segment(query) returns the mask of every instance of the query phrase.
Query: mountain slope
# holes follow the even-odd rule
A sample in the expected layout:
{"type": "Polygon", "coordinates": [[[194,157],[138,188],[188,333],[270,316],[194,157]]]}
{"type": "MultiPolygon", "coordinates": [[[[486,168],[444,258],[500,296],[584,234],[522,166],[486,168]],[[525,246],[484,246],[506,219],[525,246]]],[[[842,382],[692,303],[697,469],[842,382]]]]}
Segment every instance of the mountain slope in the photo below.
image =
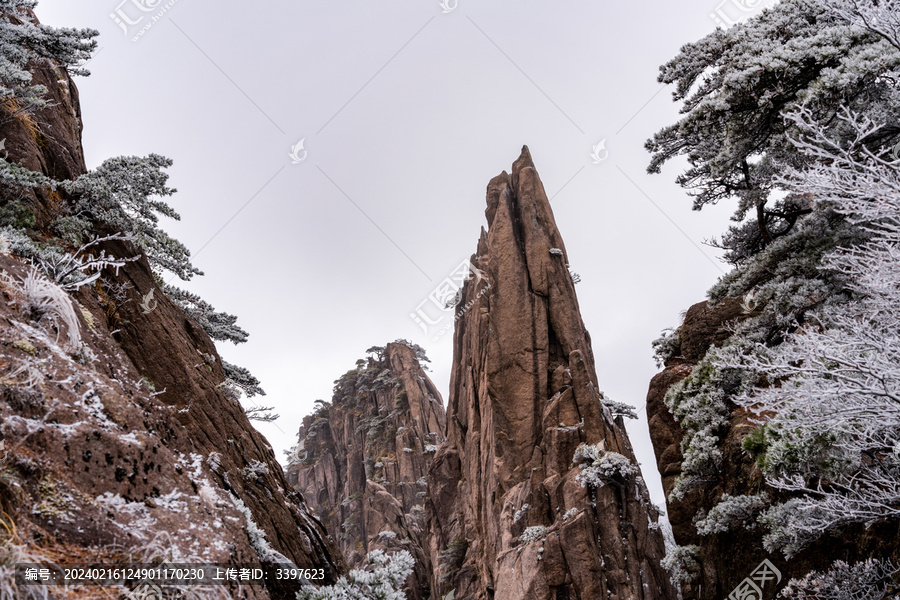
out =
{"type": "MultiPolygon", "coordinates": [[[[270,446],[250,424],[240,405],[221,391],[225,376],[215,346],[203,329],[164,296],[145,258],[105,271],[98,281],[67,295],[15,255],[9,240],[0,240],[0,315],[0,399],[2,459],[0,466],[3,518],[18,531],[3,541],[7,559],[15,547],[58,562],[109,562],[137,556],[149,559],[236,563],[291,561],[299,567],[323,569],[326,581],[332,581],[346,569],[337,547],[298,493],[290,489],[270,446]],[[149,312],[140,305],[151,291],[156,302],[149,312]]],[[[34,82],[45,84],[51,105],[34,113],[4,113],[0,126],[9,160],[62,181],[85,173],[77,89],[63,68],[45,64],[34,68],[34,82]]],[[[0,206],[25,205],[34,219],[29,229],[34,240],[51,242],[48,224],[63,204],[72,200],[61,191],[44,186],[31,190],[3,190],[0,206]]],[[[245,588],[249,598],[288,597],[297,585],[272,582],[268,587],[245,588]]],[[[128,242],[112,241],[102,247],[112,256],[131,257],[140,254],[128,242]]]]}

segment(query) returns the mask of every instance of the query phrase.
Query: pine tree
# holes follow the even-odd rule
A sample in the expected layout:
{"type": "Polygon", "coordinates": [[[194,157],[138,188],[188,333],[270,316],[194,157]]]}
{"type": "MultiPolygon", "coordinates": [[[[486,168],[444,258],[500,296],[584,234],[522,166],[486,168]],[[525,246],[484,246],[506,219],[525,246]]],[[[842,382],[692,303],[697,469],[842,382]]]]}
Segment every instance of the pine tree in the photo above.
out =
{"type": "MultiPolygon", "coordinates": [[[[900,138],[898,82],[900,78],[900,6],[891,0],[787,0],[744,24],[684,47],[680,56],[663,68],[662,80],[679,83],[675,99],[685,99],[685,118],[647,143],[654,155],[651,172],[678,154],[687,154],[691,167],[678,181],[695,192],[695,208],[737,195],[739,221],[755,207],[757,217],[732,228],[723,241],[736,268],[709,291],[713,304],[727,296],[742,298],[744,313],[723,345],[711,348],[687,378],[670,389],[665,402],[684,430],[682,473],[669,500],[678,500],[688,488],[717,478],[722,457],[720,442],[736,404],[756,415],[760,426],[744,439],[744,449],[756,458],[768,485],[791,499],[772,505],[772,495],[723,496],[720,504],[694,518],[699,534],[710,535],[763,525],[765,549],[793,555],[822,536],[851,525],[894,524],[900,520],[900,333],[900,167],[890,152],[900,138]]],[[[852,600],[894,598],[896,566],[876,560],[851,565],[837,562],[829,569],[792,582],[783,597],[852,600]]],[[[667,359],[680,345],[679,329],[655,342],[659,358],[667,359]]]]}
{"type": "Polygon", "coordinates": [[[37,0],[0,0],[0,103],[12,108],[11,117],[46,106],[45,94],[47,90],[44,86],[32,84],[32,75],[28,65],[36,63],[56,64],[67,68],[71,74],[87,76],[90,72],[78,66],[89,59],[98,44],[94,39],[100,33],[92,29],[57,28],[37,23],[32,11],[37,4],[37,0]]]}
{"type": "Polygon", "coordinates": [[[871,239],[858,246],[836,250],[825,259],[824,268],[843,274],[851,301],[827,305],[808,314],[806,322],[774,348],[759,343],[732,365],[758,372],[767,384],[736,398],[736,402],[759,416],[765,426],[758,456],[769,486],[797,494],[794,498],[769,510],[760,519],[771,529],[765,539],[767,547],[792,554],[825,533],[850,524],[900,520],[900,170],[887,153],[876,154],[864,145],[881,128],[869,119],[848,111],[839,116],[847,131],[856,132],[850,144],[835,139],[807,110],[792,117],[805,136],[795,143],[815,163],[809,169],[788,171],[783,177],[784,184],[832,205],[856,226],[871,233],[871,239]]]}
{"type": "MultiPolygon", "coordinates": [[[[888,121],[897,121],[897,90],[890,75],[900,67],[900,50],[888,39],[850,15],[856,2],[840,2],[843,12],[815,0],[784,0],[756,17],[726,30],[719,29],[697,42],[685,45],[678,56],[660,69],[659,82],[675,84],[674,100],[683,102],[681,120],[659,131],[645,146],[653,155],[648,171],[657,174],[664,163],[683,154],[691,166],[676,179],[694,198],[694,209],[735,197],[739,203],[733,220],[742,222],[750,213],[751,221],[732,228],[719,244],[731,251],[727,257],[737,264],[791,230],[799,218],[810,212],[808,204],[797,198],[780,199],[777,175],[785,165],[799,166],[805,159],[789,141],[797,131],[785,115],[805,105],[818,123],[828,126],[842,106],[876,115],[893,115],[888,121]]],[[[892,143],[900,139],[899,129],[882,131],[892,143]]]]}
{"type": "MultiPolygon", "coordinates": [[[[3,108],[0,124],[47,106],[45,86],[32,84],[33,76],[29,66],[42,63],[66,68],[70,74],[87,76],[90,72],[78,66],[89,59],[97,44],[94,39],[98,34],[97,30],[89,29],[57,28],[37,23],[32,11],[37,4],[36,0],[0,0],[0,104],[3,108]]],[[[1,214],[20,205],[14,197],[19,188],[31,188],[50,184],[50,178],[2,158],[0,162],[0,189],[5,201],[4,210],[0,210],[0,225],[10,224],[8,216],[1,214]]]]}
{"type": "Polygon", "coordinates": [[[790,600],[896,600],[900,594],[900,586],[893,579],[900,574],[900,570],[891,561],[871,559],[850,565],[843,561],[836,561],[830,568],[823,572],[814,571],[799,579],[792,579],[778,597],[790,600]]]}
{"type": "MultiPolygon", "coordinates": [[[[95,281],[106,267],[118,268],[137,257],[116,257],[99,248],[100,243],[126,239],[146,256],[158,281],[162,282],[166,270],[185,281],[203,273],[191,263],[190,252],[184,244],[167,234],[160,225],[160,216],[179,220],[180,216],[165,200],[177,191],[167,185],[169,177],[165,170],[172,165],[171,159],[155,154],[146,157],[124,156],[108,159],[99,167],[71,181],[58,182],[4,159],[0,159],[0,192],[4,201],[0,209],[0,238],[9,250],[30,261],[66,290],[71,291],[95,281]],[[71,202],[51,224],[50,229],[58,238],[38,242],[27,230],[34,226],[34,216],[23,202],[23,190],[40,186],[58,187],[69,195],[71,202]]],[[[79,65],[90,58],[98,32],[90,29],[55,28],[37,23],[32,11],[37,0],[0,0],[0,101],[10,119],[46,107],[46,87],[32,84],[34,64],[45,63],[68,69],[70,74],[89,75],[79,65]]],[[[247,341],[248,333],[236,325],[237,317],[217,310],[194,294],[166,284],[163,290],[186,314],[196,320],[213,340],[240,343],[247,341]]],[[[227,384],[232,396],[264,394],[257,379],[245,369],[223,362],[227,384]]]]}
{"type": "MultiPolygon", "coordinates": [[[[178,220],[180,216],[165,200],[177,191],[167,185],[169,177],[165,170],[172,165],[171,159],[151,153],[148,157],[125,156],[108,159],[99,167],[73,181],[63,182],[59,185],[76,199],[67,214],[57,218],[51,226],[71,244],[79,243],[98,227],[120,232],[146,255],[157,278],[161,283],[166,270],[186,281],[203,273],[192,264],[189,251],[185,245],[168,235],[159,225],[162,216],[178,220]]],[[[247,342],[248,333],[236,325],[237,317],[218,310],[197,295],[167,283],[162,283],[163,292],[189,316],[195,320],[213,340],[240,343],[247,342]]],[[[265,395],[258,380],[247,370],[223,361],[229,395],[237,400],[242,392],[248,396],[265,395]]]]}
{"type": "Polygon", "coordinates": [[[247,332],[236,325],[237,317],[228,313],[216,311],[214,307],[196,295],[168,284],[163,284],[164,293],[203,328],[212,339],[218,341],[228,341],[237,344],[246,342],[249,336],[247,332]]]}
{"type": "Polygon", "coordinates": [[[148,157],[124,156],[108,159],[99,167],[73,181],[59,184],[77,200],[68,215],[58,219],[54,225],[59,229],[65,231],[76,241],[99,224],[105,225],[128,236],[137,247],[144,252],[154,269],[173,273],[185,281],[203,273],[191,264],[189,251],[182,243],[168,235],[159,225],[160,215],[180,221],[180,215],[163,199],[173,195],[177,190],[166,186],[169,176],[164,170],[172,165],[171,159],[151,153],[148,157]]]}

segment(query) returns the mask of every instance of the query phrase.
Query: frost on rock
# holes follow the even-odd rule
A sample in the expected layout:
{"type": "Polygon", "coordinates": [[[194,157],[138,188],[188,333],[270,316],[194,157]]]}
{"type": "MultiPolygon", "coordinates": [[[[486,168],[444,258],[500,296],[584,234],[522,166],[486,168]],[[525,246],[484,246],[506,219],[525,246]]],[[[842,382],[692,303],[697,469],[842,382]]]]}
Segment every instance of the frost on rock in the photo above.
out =
{"type": "Polygon", "coordinates": [[[526,503],[521,506],[514,514],[513,523],[517,523],[521,518],[521,517],[525,515],[530,508],[530,505],[526,503]]]}
{"type": "MultiPolygon", "coordinates": [[[[122,429],[109,418],[99,394],[92,385],[88,389],[75,404],[75,406],[82,408],[92,419],[104,429],[108,431],[116,431],[122,429]]],[[[124,435],[134,436],[133,433],[124,435]]],[[[126,440],[130,442],[130,438],[126,440]]]]}
{"type": "Polygon", "coordinates": [[[603,443],[595,445],[582,444],[577,448],[572,462],[583,467],[576,479],[583,487],[588,486],[595,488],[602,487],[606,482],[624,479],[638,473],[638,467],[622,454],[603,450],[603,443]]]}
{"type": "Polygon", "coordinates": [[[232,494],[230,497],[232,502],[235,507],[245,518],[245,528],[251,545],[260,560],[265,564],[285,564],[295,568],[291,560],[286,557],[272,548],[267,541],[265,532],[257,526],[250,510],[238,496],[232,494]]]}
{"type": "Polygon", "coordinates": [[[389,555],[380,550],[374,550],[367,556],[367,569],[352,569],[347,576],[341,576],[334,585],[317,588],[305,584],[297,594],[297,600],[407,600],[402,587],[407,578],[413,571],[414,561],[409,552],[403,551],[389,555]]]}
{"type": "Polygon", "coordinates": [[[243,468],[241,472],[245,480],[252,481],[258,481],[264,476],[269,474],[269,470],[267,465],[257,460],[251,460],[247,466],[243,468]]]}
{"type": "Polygon", "coordinates": [[[114,513],[116,517],[113,521],[119,528],[130,533],[139,539],[146,540],[157,524],[157,520],[151,515],[148,506],[143,502],[134,502],[124,499],[121,495],[106,492],[95,499],[96,503],[114,513]]]}
{"type": "Polygon", "coordinates": [[[519,540],[524,543],[528,543],[541,540],[546,537],[548,531],[548,527],[542,525],[527,527],[520,537],[519,540]]]}
{"type": "Polygon", "coordinates": [[[212,471],[216,472],[220,468],[221,464],[222,457],[220,453],[216,452],[211,452],[207,458],[207,463],[212,471]]]}

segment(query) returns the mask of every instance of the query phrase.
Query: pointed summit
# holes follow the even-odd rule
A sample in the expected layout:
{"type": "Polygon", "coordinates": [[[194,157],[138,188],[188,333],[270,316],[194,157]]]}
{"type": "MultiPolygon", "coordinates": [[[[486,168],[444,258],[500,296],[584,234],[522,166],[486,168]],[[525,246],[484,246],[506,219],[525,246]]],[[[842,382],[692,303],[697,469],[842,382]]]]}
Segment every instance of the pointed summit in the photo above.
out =
{"type": "Polygon", "coordinates": [[[500,600],[551,599],[668,600],[676,595],[661,564],[664,546],[653,507],[620,418],[613,418],[598,387],[590,339],[582,320],[565,248],[544,189],[527,146],[508,172],[491,179],[487,189],[487,231],[482,231],[472,263],[485,273],[484,281],[468,280],[460,305],[468,307],[456,323],[446,440],[430,466],[427,505],[433,573],[432,590],[444,595],[455,589],[456,599],[500,600]]]}

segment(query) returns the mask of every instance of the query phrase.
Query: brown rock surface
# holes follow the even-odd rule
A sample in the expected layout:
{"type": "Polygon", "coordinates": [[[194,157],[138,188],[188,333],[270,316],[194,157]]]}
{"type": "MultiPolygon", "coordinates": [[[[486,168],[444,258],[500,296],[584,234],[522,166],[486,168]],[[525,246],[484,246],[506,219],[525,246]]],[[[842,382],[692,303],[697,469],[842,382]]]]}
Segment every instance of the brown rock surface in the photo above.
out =
{"type": "MultiPolygon", "coordinates": [[[[29,269],[13,256],[0,256],[0,270],[6,279],[0,293],[0,440],[5,446],[0,473],[2,508],[17,524],[24,544],[55,544],[55,561],[103,557],[105,551],[138,554],[152,546],[158,557],[167,554],[208,562],[270,562],[281,554],[299,567],[325,569],[327,581],[333,581],[346,567],[333,541],[299,494],[291,490],[269,444],[249,423],[240,405],[220,391],[225,377],[214,344],[202,329],[162,294],[145,258],[103,275],[103,283],[79,289],[75,311],[83,345],[62,347],[68,329],[23,309],[20,286],[29,269]],[[242,503],[265,536],[267,547],[250,538],[251,525],[237,507],[242,503]],[[158,305],[147,315],[139,308],[142,296],[153,289],[158,305]],[[110,286],[123,285],[123,296],[113,300],[110,286]],[[249,466],[262,474],[250,475],[249,466]]],[[[75,178],[85,171],[77,90],[65,71],[52,65],[36,66],[34,81],[46,85],[53,105],[32,115],[2,116],[0,138],[5,138],[9,159],[57,179],[75,178]]],[[[38,236],[66,198],[45,188],[23,196],[37,217],[38,236]]],[[[244,587],[247,598],[292,597],[290,586],[244,587]]],[[[135,256],[134,248],[122,242],[105,247],[116,256],[135,256]]]]}
{"type": "MultiPolygon", "coordinates": [[[[681,450],[682,430],[664,403],[665,394],[670,387],[690,374],[697,362],[703,358],[710,346],[723,342],[730,334],[725,324],[743,315],[738,299],[727,298],[713,308],[705,301],[691,306],[685,314],[685,318],[680,330],[680,344],[675,356],[669,360],[664,369],[651,380],[647,398],[646,408],[651,438],[665,495],[669,495],[681,471],[682,454],[681,450]]],[[[696,513],[694,500],[684,502],[668,503],[668,518],[680,545],[694,544],[700,541],[691,521],[696,513]]]]}
{"type": "Polygon", "coordinates": [[[426,473],[445,430],[445,413],[440,395],[421,367],[414,349],[404,343],[396,342],[375,350],[375,356],[357,363],[358,367],[337,380],[331,405],[322,403],[315,413],[304,418],[299,434],[300,441],[287,472],[289,481],[308,499],[338,543],[351,566],[360,566],[371,549],[390,551],[408,550],[416,561],[415,570],[407,586],[407,595],[412,600],[431,598],[429,583],[430,561],[424,550],[426,473]]]}
{"type": "MultiPolygon", "coordinates": [[[[690,489],[680,502],[667,498],[681,472],[683,431],[665,404],[665,395],[671,386],[688,376],[712,346],[721,344],[731,335],[727,324],[744,315],[739,299],[725,297],[713,306],[704,301],[694,305],[687,311],[679,333],[679,346],[662,371],[651,380],[647,398],[647,413],[651,438],[667,501],[668,515],[676,541],[680,546],[695,545],[699,547],[700,578],[682,589],[684,600],[719,600],[725,597],[765,559],[770,560],[782,574],[780,588],[792,577],[801,577],[810,571],[827,569],[834,560],[854,561],[889,553],[885,549],[895,548],[900,531],[895,527],[850,528],[838,536],[827,536],[787,561],[780,553],[768,554],[762,544],[763,527],[756,527],[752,530],[738,529],[719,534],[700,536],[692,523],[698,512],[707,511],[717,504],[723,494],[737,495],[767,493],[776,501],[788,499],[787,495],[765,485],[762,473],[742,447],[743,438],[756,428],[744,411],[731,406],[732,412],[725,430],[720,432],[721,468],[717,475],[690,489]]],[[[773,596],[774,588],[767,588],[767,597],[773,596]]]]}
{"type": "Polygon", "coordinates": [[[429,470],[427,507],[433,590],[446,594],[454,589],[457,600],[582,599],[642,600],[675,598],[668,576],[660,565],[665,546],[621,420],[614,421],[599,392],[589,337],[583,325],[563,243],[547,198],[526,147],[511,170],[491,180],[487,190],[488,232],[483,230],[472,263],[484,275],[466,281],[460,306],[468,306],[456,324],[446,440],[429,470]],[[573,457],[580,444],[599,444],[603,455],[621,454],[632,472],[606,478],[599,487],[584,487],[576,479],[583,469],[573,466],[573,457]],[[520,540],[527,528],[534,541],[520,540]]]}

